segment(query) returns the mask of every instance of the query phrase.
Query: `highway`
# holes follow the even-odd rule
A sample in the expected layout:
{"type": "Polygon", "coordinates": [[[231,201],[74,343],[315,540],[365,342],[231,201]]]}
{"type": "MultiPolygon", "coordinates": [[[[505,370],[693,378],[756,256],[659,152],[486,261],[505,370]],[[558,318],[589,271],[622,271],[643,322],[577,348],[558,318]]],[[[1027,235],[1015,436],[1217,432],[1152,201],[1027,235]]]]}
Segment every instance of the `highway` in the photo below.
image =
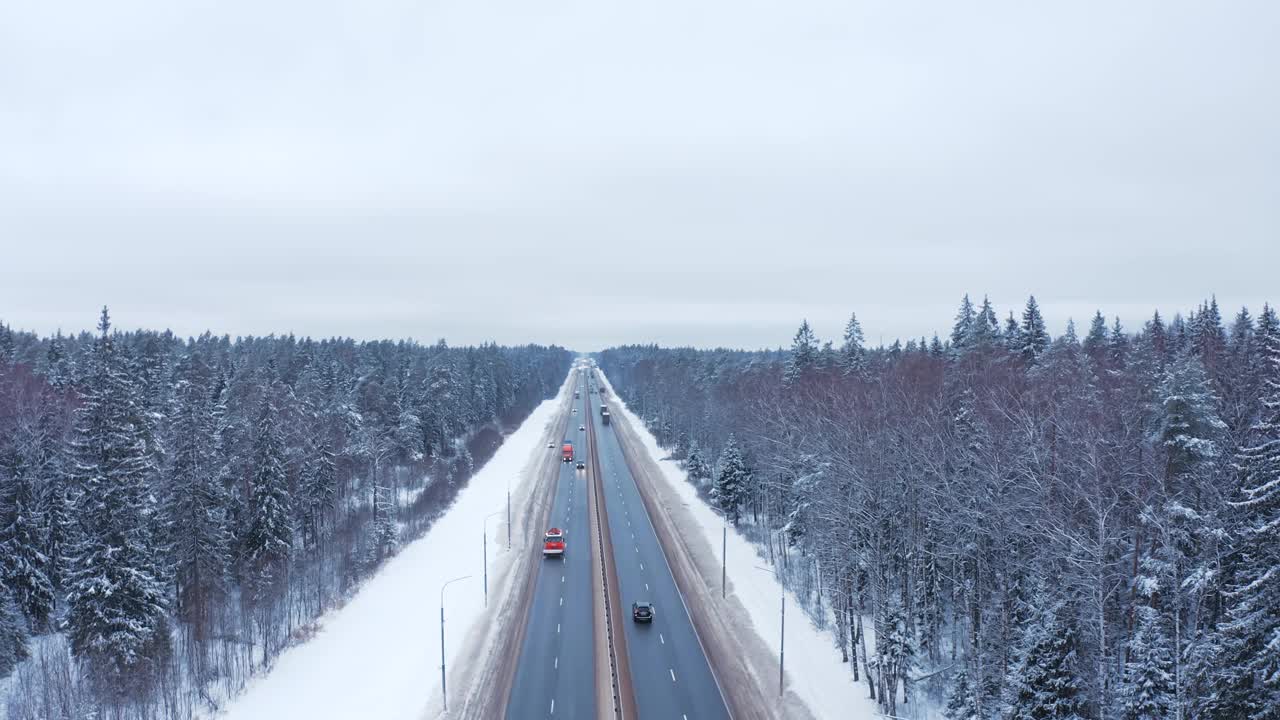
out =
{"type": "Polygon", "coordinates": [[[730,715],[662,550],[616,436],[601,420],[599,395],[590,395],[593,406],[590,413],[603,480],[616,570],[619,577],[631,678],[640,719],[719,720],[730,715]],[[656,604],[655,620],[649,625],[631,622],[631,602],[648,600],[656,604]]]}
{"type": "MultiPolygon", "coordinates": [[[[621,629],[625,637],[627,675],[621,678],[627,698],[634,697],[634,719],[624,703],[623,720],[719,720],[731,717],[718,686],[616,436],[600,419],[600,395],[589,393],[588,372],[578,370],[575,385],[582,397],[572,402],[578,414],[570,416],[565,436],[574,443],[576,458],[599,470],[608,520],[608,540],[617,577],[615,607],[620,607],[621,629]],[[656,605],[655,619],[650,625],[632,622],[631,603],[648,600],[656,605]],[[588,432],[577,431],[581,424],[588,424],[588,432]]],[[[505,717],[511,720],[538,718],[590,719],[612,717],[612,707],[597,707],[597,651],[593,629],[594,592],[599,592],[598,578],[593,578],[589,546],[587,473],[566,462],[560,466],[549,523],[565,530],[567,550],[563,558],[541,559],[505,717]]],[[[559,445],[544,451],[560,453],[559,445]]]]}
{"type": "MultiPolygon", "coordinates": [[[[566,552],[561,558],[543,558],[538,572],[534,596],[524,630],[524,636],[506,716],[512,720],[528,720],[532,718],[596,718],[596,705],[592,608],[592,588],[585,471],[577,471],[574,463],[561,463],[549,524],[565,530],[566,552]]],[[[574,445],[579,458],[586,458],[586,433],[577,429],[587,414],[588,402],[584,372],[577,372],[582,400],[573,401],[579,413],[569,418],[565,435],[574,445]]],[[[545,452],[559,454],[561,442],[553,448],[544,448],[545,452]]],[[[540,553],[542,546],[539,537],[533,551],[540,553]]]]}

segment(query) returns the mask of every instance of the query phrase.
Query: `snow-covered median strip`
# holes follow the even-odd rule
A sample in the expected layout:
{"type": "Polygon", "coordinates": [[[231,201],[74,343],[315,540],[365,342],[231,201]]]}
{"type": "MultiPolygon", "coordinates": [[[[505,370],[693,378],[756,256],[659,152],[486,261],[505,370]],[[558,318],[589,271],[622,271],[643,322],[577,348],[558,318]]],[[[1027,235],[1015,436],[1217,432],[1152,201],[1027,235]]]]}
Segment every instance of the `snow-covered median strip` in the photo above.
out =
{"type": "MultiPolygon", "coordinates": [[[[786,680],[788,690],[800,697],[818,718],[868,719],[881,717],[876,703],[867,698],[865,686],[854,682],[849,666],[841,662],[829,633],[814,627],[802,610],[796,597],[788,591],[786,630],[786,680]]],[[[746,610],[755,632],[777,657],[780,644],[780,610],[781,586],[772,575],[756,568],[767,562],[757,554],[756,547],[735,532],[730,532],[727,539],[727,573],[731,594],[746,610]]],[[[722,541],[722,520],[699,496],[679,465],[669,458],[639,417],[632,413],[605,378],[610,413],[622,413],[662,472],[662,477],[681,500],[700,528],[709,546],[719,551],[722,541]]]]}
{"type": "Polygon", "coordinates": [[[323,618],[323,626],[313,640],[282,653],[269,673],[251,684],[243,695],[232,701],[220,718],[231,720],[350,720],[357,717],[384,720],[418,720],[440,701],[440,590],[445,581],[469,574],[472,578],[450,585],[445,595],[446,651],[451,664],[462,651],[464,642],[484,612],[481,524],[487,514],[505,511],[488,523],[490,600],[502,590],[496,584],[509,580],[510,553],[506,549],[505,512],[508,480],[513,494],[526,482],[545,441],[544,435],[561,404],[560,396],[541,403],[458,495],[454,504],[423,537],[405,547],[341,609],[323,618]]]}

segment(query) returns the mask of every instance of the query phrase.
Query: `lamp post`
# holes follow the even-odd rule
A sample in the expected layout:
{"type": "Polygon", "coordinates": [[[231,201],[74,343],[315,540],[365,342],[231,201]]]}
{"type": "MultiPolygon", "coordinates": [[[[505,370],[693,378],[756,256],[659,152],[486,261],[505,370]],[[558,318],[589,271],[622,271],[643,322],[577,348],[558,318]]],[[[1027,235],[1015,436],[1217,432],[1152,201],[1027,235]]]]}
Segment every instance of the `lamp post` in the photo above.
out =
{"type": "Polygon", "coordinates": [[[776,569],[766,568],[759,566],[753,566],[757,569],[771,574],[779,581],[781,600],[779,674],[779,697],[782,697],[784,692],[784,672],[785,650],[785,625],[786,591],[782,584],[776,569]]]}
{"type": "Polygon", "coordinates": [[[483,565],[484,587],[484,600],[485,606],[487,609],[487,520],[502,513],[501,509],[484,517],[483,524],[483,565]]]}
{"type": "Polygon", "coordinates": [[[472,577],[468,575],[455,578],[446,582],[441,586],[440,595],[440,618],[441,640],[441,673],[442,695],[444,709],[447,713],[446,659],[445,647],[444,591],[450,584],[472,577]]]}

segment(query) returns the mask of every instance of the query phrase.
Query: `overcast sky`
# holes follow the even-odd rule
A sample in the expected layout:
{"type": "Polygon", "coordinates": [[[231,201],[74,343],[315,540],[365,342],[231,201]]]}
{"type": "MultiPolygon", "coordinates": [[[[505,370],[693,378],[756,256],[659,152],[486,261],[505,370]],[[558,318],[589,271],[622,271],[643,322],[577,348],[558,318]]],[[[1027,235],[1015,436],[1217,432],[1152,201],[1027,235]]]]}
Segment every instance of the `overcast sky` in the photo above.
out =
{"type": "Polygon", "coordinates": [[[295,334],[552,343],[588,350],[625,342],[763,347],[785,344],[805,316],[829,340],[856,309],[872,342],[947,332],[962,294],[989,295],[1003,316],[1036,293],[1055,332],[1101,309],[1135,328],[1155,307],[1170,315],[1215,292],[1226,313],[1280,300],[1280,7],[1275,0],[973,1],[751,0],[43,0],[0,3],[0,320],[39,332],[91,328],[105,302],[121,327],[169,327],[180,333],[295,334]]]}

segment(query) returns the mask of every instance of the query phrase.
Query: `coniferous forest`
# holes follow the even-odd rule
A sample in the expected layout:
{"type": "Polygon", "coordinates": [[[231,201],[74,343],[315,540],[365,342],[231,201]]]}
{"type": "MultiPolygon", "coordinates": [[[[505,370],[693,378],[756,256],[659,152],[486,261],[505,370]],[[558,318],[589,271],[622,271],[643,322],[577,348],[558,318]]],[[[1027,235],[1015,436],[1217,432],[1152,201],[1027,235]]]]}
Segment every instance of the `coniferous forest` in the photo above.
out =
{"type": "Polygon", "coordinates": [[[180,338],[170,332],[114,330],[105,307],[95,333],[41,337],[0,325],[0,678],[9,676],[9,718],[183,718],[232,696],[288,644],[306,638],[314,618],[337,605],[403,543],[423,533],[509,429],[561,386],[572,356],[559,347],[466,347],[277,336],[180,338]]]}
{"type": "Polygon", "coordinates": [[[1225,321],[1215,300],[1167,321],[1158,314],[1133,332],[1098,313],[1081,336],[1073,326],[1052,339],[1034,298],[1002,323],[989,301],[976,305],[964,298],[950,335],[867,349],[856,315],[837,341],[822,342],[805,322],[788,350],[753,352],[629,346],[601,352],[600,364],[618,391],[699,486],[778,568],[813,620],[831,630],[834,652],[888,715],[907,717],[922,699],[936,704],[950,720],[1170,720],[1259,720],[1280,718],[1280,325],[1273,307],[1241,311],[1225,321]]]}

